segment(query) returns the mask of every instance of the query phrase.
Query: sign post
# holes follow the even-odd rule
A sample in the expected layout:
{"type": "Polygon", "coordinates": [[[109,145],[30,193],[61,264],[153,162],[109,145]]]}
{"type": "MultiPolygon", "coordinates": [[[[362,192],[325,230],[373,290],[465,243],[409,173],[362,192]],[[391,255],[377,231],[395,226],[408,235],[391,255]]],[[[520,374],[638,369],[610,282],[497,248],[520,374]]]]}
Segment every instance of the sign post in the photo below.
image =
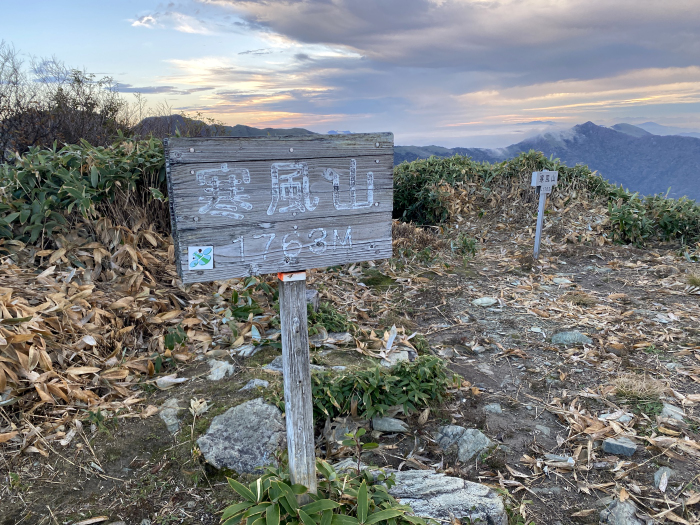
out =
{"type": "Polygon", "coordinates": [[[316,492],[315,456],[306,302],[306,269],[316,268],[392,257],[391,220],[393,205],[393,133],[340,135],[311,135],[295,137],[213,138],[169,138],[164,141],[172,229],[178,273],[184,284],[274,273],[278,273],[288,454],[291,480],[316,492]]]}
{"type": "Polygon", "coordinates": [[[558,171],[542,171],[538,172],[533,172],[532,177],[531,186],[537,187],[539,194],[539,201],[533,258],[537,260],[539,256],[541,235],[546,201],[547,195],[551,193],[553,187],[557,185],[558,181],[558,171]]]}

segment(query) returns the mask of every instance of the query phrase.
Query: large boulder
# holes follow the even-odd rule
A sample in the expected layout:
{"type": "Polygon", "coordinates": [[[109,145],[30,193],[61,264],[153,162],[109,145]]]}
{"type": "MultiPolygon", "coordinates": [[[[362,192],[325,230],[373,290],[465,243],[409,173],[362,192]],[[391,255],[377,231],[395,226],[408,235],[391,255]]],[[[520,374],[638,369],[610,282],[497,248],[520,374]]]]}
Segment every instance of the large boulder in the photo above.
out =
{"type": "Polygon", "coordinates": [[[257,398],[232,408],[213,419],[207,432],[196,441],[206,461],[216,468],[228,468],[240,473],[251,473],[260,472],[263,466],[272,464],[275,453],[283,447],[285,442],[285,426],[279,409],[264,402],[262,398],[257,398]]]}
{"type": "Polygon", "coordinates": [[[410,505],[417,516],[451,522],[451,516],[464,521],[469,518],[469,523],[482,523],[486,525],[507,525],[508,521],[503,502],[499,496],[487,486],[427,470],[403,471],[396,473],[396,485],[388,491],[403,504],[410,505]]]}

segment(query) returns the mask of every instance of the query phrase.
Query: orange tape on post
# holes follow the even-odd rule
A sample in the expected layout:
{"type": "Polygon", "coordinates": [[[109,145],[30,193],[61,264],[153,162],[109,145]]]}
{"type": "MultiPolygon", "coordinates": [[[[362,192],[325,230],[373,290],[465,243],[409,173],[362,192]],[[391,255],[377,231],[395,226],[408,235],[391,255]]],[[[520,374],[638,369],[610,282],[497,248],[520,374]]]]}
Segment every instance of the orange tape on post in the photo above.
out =
{"type": "Polygon", "coordinates": [[[278,279],[283,282],[302,281],[306,280],[306,271],[302,272],[293,272],[289,273],[279,272],[278,275],[278,279]]]}

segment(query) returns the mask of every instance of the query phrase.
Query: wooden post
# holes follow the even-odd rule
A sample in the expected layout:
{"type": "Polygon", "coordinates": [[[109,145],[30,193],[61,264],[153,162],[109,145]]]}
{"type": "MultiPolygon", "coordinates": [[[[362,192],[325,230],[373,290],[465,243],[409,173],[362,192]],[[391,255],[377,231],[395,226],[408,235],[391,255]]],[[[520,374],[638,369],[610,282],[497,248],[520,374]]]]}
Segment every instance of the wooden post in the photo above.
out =
{"type": "MultiPolygon", "coordinates": [[[[291,481],[294,484],[301,484],[308,487],[310,493],[317,493],[311,383],[306,298],[306,272],[278,273],[283,367],[288,457],[291,481]]],[[[300,503],[309,502],[310,498],[306,496],[300,499],[300,503]]]]}

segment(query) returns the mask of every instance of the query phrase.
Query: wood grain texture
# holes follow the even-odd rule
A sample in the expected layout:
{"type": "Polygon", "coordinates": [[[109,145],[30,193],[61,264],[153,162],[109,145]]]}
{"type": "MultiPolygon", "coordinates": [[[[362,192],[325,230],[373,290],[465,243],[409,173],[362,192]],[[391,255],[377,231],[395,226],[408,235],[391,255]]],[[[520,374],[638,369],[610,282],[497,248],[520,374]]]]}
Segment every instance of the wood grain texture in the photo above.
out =
{"type": "Polygon", "coordinates": [[[279,280],[280,317],[283,364],[285,411],[289,468],[292,483],[305,485],[311,494],[317,492],[313,422],[313,408],[311,390],[306,298],[306,280],[285,282],[279,280]]]}
{"type": "Polygon", "coordinates": [[[171,138],[166,141],[166,163],[173,235],[176,247],[178,271],[184,283],[211,281],[259,274],[294,271],[391,257],[391,214],[393,206],[393,134],[374,134],[295,137],[218,138],[171,138]],[[188,247],[202,247],[213,254],[213,269],[204,269],[197,265],[197,256],[188,253],[188,247]]]}
{"type": "Polygon", "coordinates": [[[375,154],[379,151],[393,155],[393,133],[369,133],[363,134],[329,135],[312,135],[289,137],[257,137],[169,138],[170,148],[168,159],[173,165],[182,163],[272,160],[332,157],[344,156],[349,157],[375,154]]]}

